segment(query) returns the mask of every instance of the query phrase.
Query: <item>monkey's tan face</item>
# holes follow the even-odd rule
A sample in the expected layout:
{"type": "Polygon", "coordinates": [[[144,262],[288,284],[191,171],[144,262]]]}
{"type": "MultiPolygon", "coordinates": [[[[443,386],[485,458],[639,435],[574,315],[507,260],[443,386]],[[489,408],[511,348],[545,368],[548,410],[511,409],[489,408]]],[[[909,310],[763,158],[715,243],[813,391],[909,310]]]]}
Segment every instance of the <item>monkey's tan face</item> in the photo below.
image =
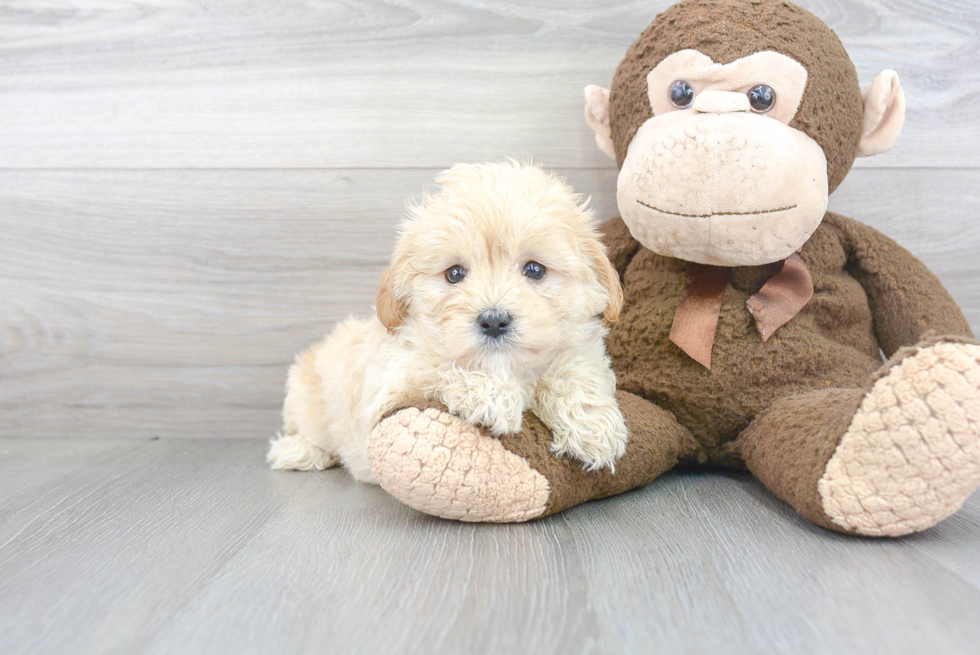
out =
{"type": "Polygon", "coordinates": [[[618,180],[618,202],[621,214],[636,239],[656,253],[699,263],[727,266],[759,265],[787,258],[809,238],[826,213],[828,197],[827,162],[822,148],[808,135],[789,126],[802,99],[807,79],[807,69],[784,54],[763,51],[722,66],[694,49],[672,53],[648,74],[648,96],[654,115],[640,127],[630,143],[618,180]]]}

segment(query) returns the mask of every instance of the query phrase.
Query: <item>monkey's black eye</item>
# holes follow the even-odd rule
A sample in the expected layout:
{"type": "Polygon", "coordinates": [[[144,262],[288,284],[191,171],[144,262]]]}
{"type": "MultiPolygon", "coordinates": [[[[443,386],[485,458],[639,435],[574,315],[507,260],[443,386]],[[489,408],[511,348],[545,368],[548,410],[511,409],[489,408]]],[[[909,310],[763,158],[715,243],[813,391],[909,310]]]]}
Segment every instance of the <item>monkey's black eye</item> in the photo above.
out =
{"type": "Polygon", "coordinates": [[[445,279],[451,284],[457,284],[465,278],[466,274],[466,269],[460,265],[454,265],[445,271],[445,279]]]}
{"type": "Polygon", "coordinates": [[[528,278],[534,280],[539,280],[543,279],[546,273],[546,267],[539,263],[532,261],[528,261],[523,268],[523,275],[528,278]]]}
{"type": "Polygon", "coordinates": [[[693,101],[695,93],[693,88],[687,82],[678,80],[674,82],[670,88],[669,95],[671,103],[676,107],[681,109],[689,107],[693,101]]]}
{"type": "Polygon", "coordinates": [[[775,92],[769,85],[761,84],[751,88],[747,93],[752,110],[758,113],[764,113],[770,110],[774,105],[776,98],[775,92]]]}

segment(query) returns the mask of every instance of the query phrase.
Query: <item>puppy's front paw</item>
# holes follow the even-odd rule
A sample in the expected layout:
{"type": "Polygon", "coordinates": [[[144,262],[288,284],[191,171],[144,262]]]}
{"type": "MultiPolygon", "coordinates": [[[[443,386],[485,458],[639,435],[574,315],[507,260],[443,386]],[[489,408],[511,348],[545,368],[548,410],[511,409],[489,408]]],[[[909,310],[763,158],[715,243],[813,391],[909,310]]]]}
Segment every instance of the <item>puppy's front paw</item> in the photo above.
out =
{"type": "Polygon", "coordinates": [[[551,450],[557,454],[572,457],[583,462],[585,470],[597,470],[607,467],[615,473],[615,463],[625,454],[628,437],[628,431],[622,414],[617,405],[613,403],[600,405],[575,405],[566,408],[566,412],[551,422],[546,422],[552,430],[553,436],[551,450]]]}
{"type": "Polygon", "coordinates": [[[470,424],[483,426],[495,435],[511,434],[520,431],[523,414],[531,399],[531,393],[514,379],[503,378],[476,371],[454,371],[448,374],[445,383],[439,388],[437,396],[446,406],[450,412],[462,418],[470,424]]]}

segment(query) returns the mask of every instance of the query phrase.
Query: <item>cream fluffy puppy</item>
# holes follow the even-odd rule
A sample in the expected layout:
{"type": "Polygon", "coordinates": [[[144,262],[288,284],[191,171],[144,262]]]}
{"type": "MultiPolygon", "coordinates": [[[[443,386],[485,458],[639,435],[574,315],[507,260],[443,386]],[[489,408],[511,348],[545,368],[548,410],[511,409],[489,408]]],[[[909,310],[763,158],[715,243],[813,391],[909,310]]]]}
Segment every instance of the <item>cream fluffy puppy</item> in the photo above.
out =
{"type": "Polygon", "coordinates": [[[357,480],[375,482],[367,461],[369,434],[387,412],[421,397],[439,400],[453,413],[498,435],[520,431],[523,411],[532,410],[553,432],[553,451],[578,459],[589,469],[612,467],[624,453],[628,432],[614,396],[616,380],[603,346],[607,323],[617,320],[622,304],[622,288],[598,235],[594,216],[560,179],[536,167],[514,163],[456,166],[436,177],[441,189],[409,209],[409,217],[402,223],[390,266],[380,279],[375,318],[346,320],[322,341],[300,355],[289,372],[282,434],[272,442],[267,458],[275,469],[321,470],[342,463],[357,480]]]}

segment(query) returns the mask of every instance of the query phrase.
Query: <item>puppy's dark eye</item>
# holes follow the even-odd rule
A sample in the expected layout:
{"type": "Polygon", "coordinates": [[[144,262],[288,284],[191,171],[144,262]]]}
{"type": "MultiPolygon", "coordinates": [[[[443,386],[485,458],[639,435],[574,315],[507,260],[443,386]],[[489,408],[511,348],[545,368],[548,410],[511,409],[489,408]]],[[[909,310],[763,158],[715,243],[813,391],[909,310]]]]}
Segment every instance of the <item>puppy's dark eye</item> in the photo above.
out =
{"type": "Polygon", "coordinates": [[[681,109],[689,107],[693,101],[695,94],[694,89],[685,81],[678,80],[673,83],[670,88],[669,93],[670,102],[676,107],[681,109]]]}
{"type": "Polygon", "coordinates": [[[465,278],[466,274],[466,269],[460,265],[454,265],[445,271],[445,279],[451,284],[457,284],[465,278]]]}
{"type": "Polygon", "coordinates": [[[523,266],[523,275],[528,278],[534,280],[539,280],[543,279],[546,273],[546,267],[538,262],[530,261],[523,266]]]}
{"type": "Polygon", "coordinates": [[[747,93],[752,110],[758,113],[764,113],[770,110],[773,106],[776,100],[776,95],[774,90],[769,85],[761,84],[752,87],[747,93]]]}

